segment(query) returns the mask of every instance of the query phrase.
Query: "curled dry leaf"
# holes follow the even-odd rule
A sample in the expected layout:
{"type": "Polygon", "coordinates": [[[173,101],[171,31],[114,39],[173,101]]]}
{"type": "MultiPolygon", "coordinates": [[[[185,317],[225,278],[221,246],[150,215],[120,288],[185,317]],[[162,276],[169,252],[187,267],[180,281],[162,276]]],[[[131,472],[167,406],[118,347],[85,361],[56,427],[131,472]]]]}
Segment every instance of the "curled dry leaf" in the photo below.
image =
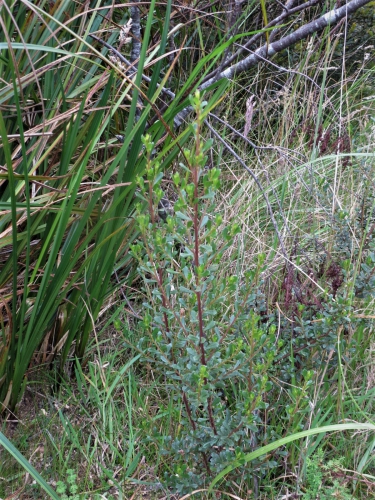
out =
{"type": "Polygon", "coordinates": [[[119,40],[121,45],[126,43],[130,43],[131,39],[131,37],[128,37],[128,35],[131,29],[132,25],[132,18],[130,18],[126,24],[121,28],[119,40]]]}

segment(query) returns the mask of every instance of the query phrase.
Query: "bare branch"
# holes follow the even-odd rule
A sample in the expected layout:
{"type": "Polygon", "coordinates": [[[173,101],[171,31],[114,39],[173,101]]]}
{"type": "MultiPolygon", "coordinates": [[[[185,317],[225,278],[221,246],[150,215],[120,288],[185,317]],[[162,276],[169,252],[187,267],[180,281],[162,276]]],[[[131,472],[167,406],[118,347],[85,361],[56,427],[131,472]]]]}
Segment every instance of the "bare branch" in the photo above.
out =
{"type": "MultiPolygon", "coordinates": [[[[352,14],[361,7],[370,2],[372,0],[352,0],[345,5],[337,9],[333,9],[319,18],[301,27],[289,35],[279,40],[272,43],[267,47],[267,43],[247,57],[223,71],[219,76],[220,79],[223,78],[231,79],[238,74],[247,70],[251,67],[255,65],[261,60],[267,59],[314,33],[319,31],[330,25],[335,24],[348,15],[352,14]]],[[[199,88],[204,89],[214,83],[215,78],[207,81],[199,88]]]]}
{"type": "MultiPolygon", "coordinates": [[[[130,8],[131,17],[132,21],[131,29],[132,37],[132,48],[130,58],[131,63],[133,64],[136,72],[138,68],[138,62],[140,57],[141,49],[141,37],[140,14],[140,10],[137,4],[140,0],[133,0],[133,4],[130,8]]],[[[135,121],[138,121],[141,115],[142,101],[138,96],[138,104],[141,105],[136,107],[135,116],[135,121]]]]}
{"type": "MultiPolygon", "coordinates": [[[[291,46],[299,41],[308,37],[308,36],[340,21],[345,17],[355,12],[364,5],[368,4],[372,0],[351,0],[346,4],[339,8],[335,8],[325,14],[319,18],[301,27],[292,33],[268,45],[265,44],[237,63],[227,68],[218,75],[207,80],[198,87],[201,90],[205,89],[218,80],[223,79],[232,79],[237,75],[246,71],[260,62],[268,59],[274,55],[291,46]]],[[[191,107],[187,107],[176,116],[174,122],[176,127],[180,126],[191,111],[191,107]]]]}
{"type": "MultiPolygon", "coordinates": [[[[136,3],[140,0],[133,0],[133,4],[130,9],[131,18],[132,20],[131,31],[133,40],[132,41],[132,49],[130,57],[130,62],[134,63],[139,59],[141,50],[141,39],[140,16],[140,9],[136,3]]],[[[134,64],[135,68],[137,68],[137,64],[134,64]]]]}
{"type": "MultiPolygon", "coordinates": [[[[220,72],[215,70],[208,74],[203,80],[204,82],[219,74],[223,70],[237,60],[242,53],[256,43],[264,34],[263,30],[253,36],[233,54],[230,58],[226,58],[223,64],[221,64],[222,68],[220,72]]],[[[267,29],[271,28],[285,21],[285,19],[293,14],[306,10],[311,7],[317,4],[321,0],[309,0],[309,1],[301,5],[292,8],[292,3],[294,2],[288,1],[285,7],[285,11],[279,16],[275,18],[267,24],[268,25],[263,28],[267,29]]],[[[271,33],[271,41],[277,33],[278,33],[279,29],[274,29],[271,33]]]]}

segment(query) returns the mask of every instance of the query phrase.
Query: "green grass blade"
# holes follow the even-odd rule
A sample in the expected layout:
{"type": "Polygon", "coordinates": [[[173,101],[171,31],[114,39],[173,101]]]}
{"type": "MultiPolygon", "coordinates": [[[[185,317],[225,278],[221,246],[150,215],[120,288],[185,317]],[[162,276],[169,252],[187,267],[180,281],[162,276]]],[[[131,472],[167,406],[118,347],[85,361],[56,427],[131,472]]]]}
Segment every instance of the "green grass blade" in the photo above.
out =
{"type": "Polygon", "coordinates": [[[17,461],[35,480],[53,500],[60,500],[60,498],[54,490],[47,483],[41,476],[37,471],[17,449],[4,435],[4,434],[0,432],[0,445],[2,445],[17,461]]]}
{"type": "Polygon", "coordinates": [[[325,426],[296,433],[281,439],[260,448],[255,451],[245,455],[239,460],[237,460],[228,466],[219,474],[214,478],[209,487],[208,491],[211,492],[216,484],[229,473],[238,467],[252,461],[257,458],[291,442],[311,436],[324,433],[330,432],[350,430],[357,430],[355,431],[364,430],[375,431],[375,425],[371,424],[355,424],[351,423],[349,424],[338,424],[325,426]]]}

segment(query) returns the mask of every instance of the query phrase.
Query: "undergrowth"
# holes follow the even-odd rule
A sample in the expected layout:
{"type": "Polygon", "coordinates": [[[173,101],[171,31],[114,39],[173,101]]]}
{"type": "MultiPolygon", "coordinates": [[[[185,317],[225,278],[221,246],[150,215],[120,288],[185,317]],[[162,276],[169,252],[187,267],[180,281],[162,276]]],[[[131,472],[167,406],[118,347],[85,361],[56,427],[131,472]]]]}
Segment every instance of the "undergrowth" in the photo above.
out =
{"type": "MultiPolygon", "coordinates": [[[[105,268],[92,265],[90,277],[81,266],[82,278],[46,328],[61,337],[69,330],[65,316],[74,296],[84,320],[85,340],[93,324],[78,286],[86,286],[90,278],[92,310],[99,315],[84,358],[77,342],[59,356],[59,347],[42,346],[34,363],[44,363],[42,371],[29,367],[29,384],[17,412],[18,426],[13,425],[11,414],[1,428],[52,486],[58,488],[62,498],[97,499],[108,498],[239,498],[276,499],[297,496],[306,500],[318,498],[370,498],[374,496],[373,438],[367,433],[345,432],[319,435],[283,445],[249,462],[245,456],[261,447],[307,429],[337,423],[370,421],[374,412],[374,349],[373,336],[375,269],[373,70],[364,70],[364,61],[358,61],[350,78],[331,70],[332,47],[317,38],[293,52],[231,84],[214,111],[195,94],[195,123],[179,136],[183,149],[162,149],[159,132],[139,140],[124,105],[113,113],[116,132],[130,131],[126,145],[96,133],[97,156],[83,178],[102,182],[97,164],[112,168],[111,183],[129,180],[116,174],[117,162],[129,166],[129,178],[140,172],[136,191],[127,187],[126,201],[108,213],[99,241],[100,256],[116,261],[116,276],[108,265],[110,289],[101,312],[96,300],[105,301],[97,271],[105,268]],[[118,259],[106,242],[113,232],[109,224],[124,224],[129,230],[118,238],[118,259]],[[55,378],[41,373],[55,360],[69,370],[55,378]],[[232,463],[237,464],[210,494],[206,491],[212,480],[232,463]],[[251,96],[254,107],[252,121],[246,117],[246,103],[251,96]],[[134,257],[139,263],[137,274],[129,270],[134,257]]],[[[42,497],[39,489],[8,454],[0,450],[0,497],[16,494],[26,500],[42,497]]],[[[172,69],[170,83],[186,81],[195,64],[185,51],[172,69]]],[[[83,213],[92,193],[81,186],[79,202],[68,221],[74,230],[77,214],[83,213]]],[[[131,90],[120,94],[116,83],[111,90],[103,80],[100,84],[117,106],[131,90]]],[[[71,111],[64,129],[71,139],[79,126],[71,111]]],[[[197,23],[194,39],[204,54],[210,52],[197,23]]],[[[66,160],[66,168],[80,164],[79,147],[66,160]]],[[[53,192],[60,203],[67,199],[59,179],[53,192]]],[[[79,317],[71,313],[69,324],[82,334],[79,317]]],[[[214,44],[223,32],[210,25],[214,44]]],[[[87,73],[87,80],[102,63],[99,58],[87,73]]],[[[190,19],[187,9],[180,8],[178,18],[190,19]]],[[[188,31],[184,26],[176,37],[178,44],[188,31]]],[[[246,20],[252,17],[254,4],[246,7],[246,20]]],[[[91,125],[85,118],[80,140],[91,125]]],[[[55,158],[66,145],[65,131],[55,158]]],[[[28,314],[29,303],[24,301],[23,316],[28,314]]],[[[17,132],[17,120],[13,119],[11,132],[17,132]]],[[[40,148],[35,139],[30,139],[31,148],[40,148]]],[[[154,35],[159,19],[148,30],[154,35]]],[[[11,242],[8,235],[6,253],[8,259],[11,242]]],[[[118,67],[117,72],[115,83],[123,79],[118,67]]],[[[132,107],[134,112],[138,101],[134,93],[132,107]]],[[[37,235],[45,226],[36,224],[37,235]]],[[[114,45],[117,34],[107,39],[114,45]]],[[[99,207],[103,196],[97,192],[99,207]]],[[[82,263],[87,249],[82,248],[82,263]]]]}

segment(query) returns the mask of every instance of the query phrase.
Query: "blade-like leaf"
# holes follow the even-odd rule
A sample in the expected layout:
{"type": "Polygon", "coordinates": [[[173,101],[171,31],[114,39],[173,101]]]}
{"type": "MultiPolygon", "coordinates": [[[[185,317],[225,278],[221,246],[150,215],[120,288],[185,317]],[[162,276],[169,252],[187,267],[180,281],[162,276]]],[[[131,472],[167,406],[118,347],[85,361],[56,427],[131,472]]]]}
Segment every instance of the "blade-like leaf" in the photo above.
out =
{"type": "Polygon", "coordinates": [[[330,432],[350,430],[358,430],[375,431],[375,425],[371,424],[358,424],[351,423],[347,424],[340,424],[324,426],[319,428],[306,430],[286,437],[276,441],[268,445],[262,447],[250,453],[245,455],[239,460],[234,461],[229,465],[219,474],[214,478],[209,487],[208,491],[212,491],[215,485],[229,473],[238,467],[244,465],[253,460],[291,442],[311,436],[324,433],[330,432]]]}
{"type": "Polygon", "coordinates": [[[4,435],[4,434],[0,432],[0,445],[2,445],[17,461],[25,470],[26,472],[30,474],[41,487],[52,499],[56,500],[60,500],[60,498],[57,494],[30,463],[17,449],[4,435]]]}

